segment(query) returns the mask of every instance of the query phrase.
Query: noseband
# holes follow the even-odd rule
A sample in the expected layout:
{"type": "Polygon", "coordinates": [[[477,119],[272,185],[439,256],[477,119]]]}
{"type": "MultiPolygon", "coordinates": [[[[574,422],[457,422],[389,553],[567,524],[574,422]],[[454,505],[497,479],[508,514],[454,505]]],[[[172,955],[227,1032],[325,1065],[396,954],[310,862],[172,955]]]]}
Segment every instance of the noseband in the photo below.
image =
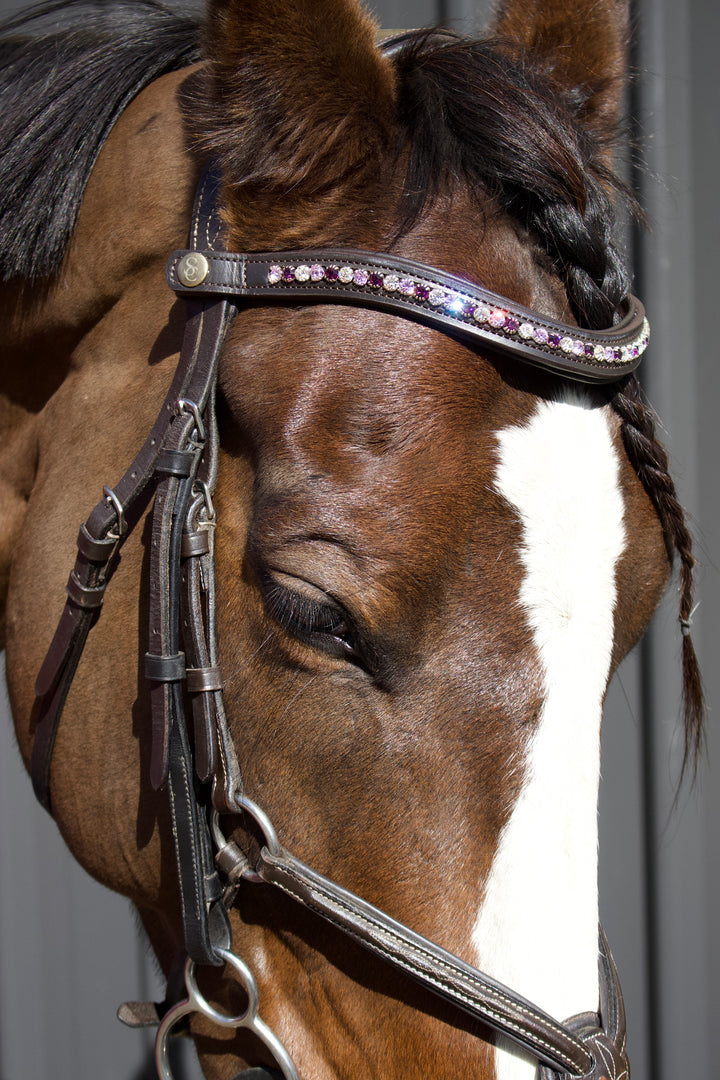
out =
{"type": "MultiPolygon", "coordinates": [[[[246,796],[222,701],[222,680],[216,639],[213,493],[217,475],[219,442],[214,402],[218,363],[226,331],[239,305],[249,300],[280,304],[326,302],[367,307],[414,319],[490,353],[540,367],[570,379],[599,383],[615,382],[637,367],[650,334],[640,302],[628,296],[614,326],[595,332],[555,322],[452,274],[390,255],[339,249],[284,253],[240,254],[222,251],[222,227],[217,208],[218,177],[210,168],[201,181],[193,215],[190,250],[172,254],[168,264],[169,287],[188,300],[188,316],[179,364],[157,421],[128,471],[93,510],[78,534],[78,556],[67,586],[67,603],[36,684],[38,722],[33,749],[32,774],[37,798],[50,809],[50,766],[59,717],[89,630],[97,619],[119,549],[151,493],[155,492],[150,580],[150,648],[145,663],[152,708],[152,786],[167,787],[172,815],[187,955],[186,998],[170,1007],[157,1030],[156,1059],[161,1080],[171,1080],[166,1046],[175,1024],[197,1011],[224,1027],[251,1029],[269,1050],[286,1080],[299,1080],[286,1049],[259,1018],[257,989],[250,969],[231,951],[229,911],[243,882],[267,882],[329,922],[436,995],[485,1024],[539,1060],[539,1079],[620,1077],[626,1069],[624,1011],[617,975],[602,929],[599,947],[601,1012],[560,1023],[506,987],[308,867],[282,846],[266,813],[246,796]],[[201,995],[193,974],[198,964],[230,965],[248,995],[248,1007],[239,1017],[224,1016],[201,995]],[[247,829],[262,839],[252,858],[222,834],[220,814],[240,816],[247,829]],[[185,716],[185,695],[193,705],[192,745],[185,716]]],[[[271,1077],[274,1073],[251,1068],[240,1077],[271,1077]]]]}

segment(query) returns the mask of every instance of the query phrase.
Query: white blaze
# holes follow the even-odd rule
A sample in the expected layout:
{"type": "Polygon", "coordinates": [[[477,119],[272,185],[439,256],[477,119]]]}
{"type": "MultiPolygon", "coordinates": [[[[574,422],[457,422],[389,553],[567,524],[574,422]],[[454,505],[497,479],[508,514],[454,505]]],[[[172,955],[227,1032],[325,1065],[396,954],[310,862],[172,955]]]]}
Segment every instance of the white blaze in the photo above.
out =
{"type": "MultiPolygon", "coordinates": [[[[597,802],[601,708],[611,660],[616,566],[624,548],[623,504],[618,480],[619,466],[606,409],[592,408],[578,395],[567,401],[540,404],[526,427],[511,427],[498,433],[499,453],[496,488],[517,511],[524,530],[520,555],[525,572],[518,603],[532,630],[544,677],[544,703],[536,731],[528,746],[522,790],[501,837],[473,934],[477,965],[560,1020],[582,1011],[598,1009],[597,940],[597,802]]],[[[536,1063],[515,1051],[500,1047],[496,1054],[497,1080],[534,1080],[536,1063]]]]}

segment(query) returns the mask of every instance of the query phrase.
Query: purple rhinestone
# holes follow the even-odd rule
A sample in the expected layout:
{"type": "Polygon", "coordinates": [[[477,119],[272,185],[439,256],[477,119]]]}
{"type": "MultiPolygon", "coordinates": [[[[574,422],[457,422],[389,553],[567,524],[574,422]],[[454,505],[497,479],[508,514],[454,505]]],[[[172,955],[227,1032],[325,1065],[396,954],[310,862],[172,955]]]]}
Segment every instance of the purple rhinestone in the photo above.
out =
{"type": "Polygon", "coordinates": [[[462,308],[462,315],[468,318],[472,318],[474,316],[476,309],[476,305],[469,301],[464,301],[462,308]]]}
{"type": "Polygon", "coordinates": [[[417,299],[424,301],[428,300],[430,293],[430,289],[426,286],[422,284],[416,284],[414,288],[414,294],[417,299]]]}
{"type": "Polygon", "coordinates": [[[295,272],[294,268],[290,267],[284,267],[282,271],[282,278],[285,283],[290,283],[295,281],[295,272]]]}
{"type": "Polygon", "coordinates": [[[543,345],[548,343],[549,335],[547,330],[541,326],[533,327],[533,339],[539,344],[543,345]]]}
{"type": "Polygon", "coordinates": [[[552,333],[548,335],[547,342],[551,347],[555,348],[559,347],[562,339],[561,335],[556,333],[552,333]]]}
{"type": "Polygon", "coordinates": [[[622,354],[622,349],[619,347],[617,347],[613,350],[614,354],[614,358],[616,361],[620,361],[623,359],[622,354]]]}
{"type": "Polygon", "coordinates": [[[511,316],[506,316],[504,323],[504,329],[509,333],[516,333],[519,329],[519,321],[515,318],[511,316]]]}
{"type": "Polygon", "coordinates": [[[595,347],[590,344],[585,344],[584,349],[584,353],[586,357],[590,359],[594,358],[595,347]]]}
{"type": "Polygon", "coordinates": [[[354,271],[353,280],[356,285],[363,286],[367,284],[369,276],[368,272],[362,269],[358,269],[354,271]]]}
{"type": "Polygon", "coordinates": [[[327,266],[324,272],[324,276],[327,281],[337,281],[339,278],[339,268],[335,266],[327,266]]]}
{"type": "Polygon", "coordinates": [[[630,355],[632,359],[636,359],[640,354],[640,348],[636,345],[631,345],[630,348],[630,355]]]}
{"type": "Polygon", "coordinates": [[[373,288],[382,288],[384,283],[384,278],[382,274],[376,273],[371,273],[368,278],[367,284],[373,288]]]}

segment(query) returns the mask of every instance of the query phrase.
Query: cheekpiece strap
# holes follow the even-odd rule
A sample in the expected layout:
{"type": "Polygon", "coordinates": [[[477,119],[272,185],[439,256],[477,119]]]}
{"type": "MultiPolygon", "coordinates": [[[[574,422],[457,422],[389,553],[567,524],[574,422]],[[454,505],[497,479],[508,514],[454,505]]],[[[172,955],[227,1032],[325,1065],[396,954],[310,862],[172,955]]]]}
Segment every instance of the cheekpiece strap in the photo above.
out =
{"type": "Polygon", "coordinates": [[[613,383],[636,369],[649,342],[649,327],[641,301],[629,294],[619,309],[617,324],[602,330],[589,330],[557,322],[460,277],[414,261],[368,251],[345,249],[258,253],[216,252],[198,249],[175,251],[166,266],[169,286],[182,295],[224,295],[239,299],[259,299],[283,302],[333,302],[372,308],[417,320],[469,343],[546,369],[578,382],[613,383]]]}

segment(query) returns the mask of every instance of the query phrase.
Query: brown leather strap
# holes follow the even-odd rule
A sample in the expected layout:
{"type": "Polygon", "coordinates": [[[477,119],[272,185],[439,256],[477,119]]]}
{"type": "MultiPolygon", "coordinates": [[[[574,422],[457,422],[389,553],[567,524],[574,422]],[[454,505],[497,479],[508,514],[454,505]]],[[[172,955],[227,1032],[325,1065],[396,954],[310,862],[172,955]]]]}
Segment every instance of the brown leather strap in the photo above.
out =
{"type": "Polygon", "coordinates": [[[180,295],[221,295],[283,303],[314,302],[353,304],[415,319],[467,342],[552,371],[570,379],[587,382],[615,382],[636,369],[649,340],[649,328],[641,302],[629,295],[619,309],[617,324],[602,330],[589,330],[557,322],[466,280],[414,261],[380,253],[351,249],[325,249],[247,254],[196,250],[175,251],[167,263],[168,285],[180,295]]]}
{"type": "Polygon", "coordinates": [[[512,991],[313,870],[280,847],[273,853],[264,847],[255,869],[263,881],[274,885],[351,936],[361,944],[391,963],[430,990],[501,1033],[562,1074],[594,1079],[595,1058],[584,1039],[512,991]]]}
{"type": "MultiPolygon", "coordinates": [[[[626,1023],[623,999],[617,971],[604,931],[600,927],[599,956],[600,994],[600,1015],[586,1014],[574,1017],[566,1022],[566,1026],[580,1037],[594,1057],[594,1066],[590,1073],[586,1074],[583,1080],[630,1080],[630,1067],[627,1055],[626,1023]]],[[[544,1066],[540,1070],[538,1080],[563,1080],[563,1074],[544,1066]]]]}

